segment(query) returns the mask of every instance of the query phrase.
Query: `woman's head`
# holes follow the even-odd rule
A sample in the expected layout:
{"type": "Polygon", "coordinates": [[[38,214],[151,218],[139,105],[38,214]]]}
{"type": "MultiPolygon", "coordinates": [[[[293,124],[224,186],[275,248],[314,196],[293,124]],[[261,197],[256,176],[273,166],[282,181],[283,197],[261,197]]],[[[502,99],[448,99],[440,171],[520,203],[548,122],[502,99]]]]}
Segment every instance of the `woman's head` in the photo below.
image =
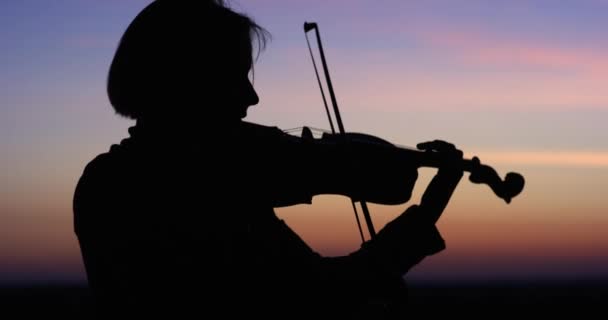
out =
{"type": "Polygon", "coordinates": [[[257,97],[248,78],[252,64],[254,44],[261,50],[267,37],[267,32],[246,16],[235,12],[223,5],[223,1],[201,0],[156,0],[143,9],[130,24],[121,39],[110,68],[108,79],[108,96],[116,112],[128,118],[138,119],[145,117],[174,115],[190,117],[193,113],[224,117],[244,117],[247,107],[257,103],[257,97]]]}

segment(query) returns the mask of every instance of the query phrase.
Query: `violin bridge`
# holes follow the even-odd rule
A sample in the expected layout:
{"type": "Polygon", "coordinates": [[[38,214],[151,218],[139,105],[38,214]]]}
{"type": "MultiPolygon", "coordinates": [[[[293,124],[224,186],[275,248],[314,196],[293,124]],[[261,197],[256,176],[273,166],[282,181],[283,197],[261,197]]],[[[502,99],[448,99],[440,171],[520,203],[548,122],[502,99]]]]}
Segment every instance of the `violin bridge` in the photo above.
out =
{"type": "Polygon", "coordinates": [[[301,138],[308,140],[313,140],[314,138],[312,131],[309,127],[304,126],[303,128],[302,126],[301,138]]]}

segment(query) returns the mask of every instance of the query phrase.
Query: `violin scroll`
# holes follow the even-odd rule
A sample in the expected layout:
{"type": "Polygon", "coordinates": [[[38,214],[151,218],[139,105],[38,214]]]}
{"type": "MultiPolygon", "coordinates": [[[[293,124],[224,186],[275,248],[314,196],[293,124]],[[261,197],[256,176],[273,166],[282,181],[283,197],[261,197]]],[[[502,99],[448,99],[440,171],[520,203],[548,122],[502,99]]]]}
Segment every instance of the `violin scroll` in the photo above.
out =
{"type": "Polygon", "coordinates": [[[505,177],[504,183],[504,193],[501,197],[508,203],[510,203],[511,199],[519,194],[523,189],[525,182],[524,178],[521,174],[513,172],[509,172],[505,177]]]}
{"type": "Polygon", "coordinates": [[[479,159],[477,157],[473,157],[470,161],[471,164],[467,171],[470,171],[469,179],[472,183],[476,183],[478,184],[483,183],[488,185],[498,197],[503,199],[507,204],[524,189],[525,181],[524,177],[520,173],[511,172],[507,173],[504,180],[501,179],[495,169],[489,166],[481,164],[479,159]]]}

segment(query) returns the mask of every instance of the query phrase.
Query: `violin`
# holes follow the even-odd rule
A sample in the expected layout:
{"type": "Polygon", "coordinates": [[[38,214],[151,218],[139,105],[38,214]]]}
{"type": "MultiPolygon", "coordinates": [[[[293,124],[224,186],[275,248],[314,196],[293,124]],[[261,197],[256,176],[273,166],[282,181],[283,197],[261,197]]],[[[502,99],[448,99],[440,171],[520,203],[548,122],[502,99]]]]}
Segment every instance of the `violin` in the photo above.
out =
{"type": "MultiPolygon", "coordinates": [[[[470,159],[458,159],[456,164],[453,159],[447,159],[442,153],[431,151],[423,151],[411,148],[397,146],[381,138],[372,135],[361,133],[346,132],[341,118],[326,61],[317,23],[311,22],[304,22],[304,32],[316,76],[331,129],[331,134],[323,133],[323,139],[342,139],[349,143],[367,144],[386,148],[388,152],[393,152],[403,164],[414,168],[425,167],[439,168],[445,166],[457,166],[470,173],[469,180],[474,183],[488,185],[497,197],[502,199],[508,204],[523,191],[525,180],[521,174],[513,172],[507,173],[503,180],[498,174],[495,169],[481,162],[477,156],[470,159]],[[339,133],[336,132],[320,78],[308,36],[308,32],[314,30],[316,34],[317,44],[323,67],[327,86],[330,96],[339,133]]],[[[370,236],[373,240],[376,234],[367,205],[365,201],[359,201],[365,218],[370,236]]],[[[351,198],[362,241],[365,242],[354,199],[351,198]]],[[[313,135],[311,129],[305,126],[302,130],[302,138],[312,139],[313,135]]]]}
{"type": "MultiPolygon", "coordinates": [[[[454,160],[445,158],[445,156],[437,152],[429,151],[423,151],[416,149],[395,145],[379,137],[363,133],[347,132],[341,135],[333,135],[326,133],[323,134],[323,140],[341,139],[345,139],[347,143],[355,143],[361,145],[374,145],[377,147],[383,147],[394,156],[396,156],[398,162],[415,169],[423,167],[439,168],[445,166],[453,166],[462,168],[466,172],[470,172],[469,179],[472,183],[481,184],[485,184],[489,186],[496,196],[504,200],[507,204],[522,191],[525,183],[525,179],[521,174],[513,172],[507,173],[504,179],[501,179],[496,170],[488,165],[482,164],[478,157],[474,157],[470,159],[459,159],[457,163],[453,163],[454,160]]],[[[302,138],[310,138],[312,132],[309,128],[303,127],[302,138]]]]}

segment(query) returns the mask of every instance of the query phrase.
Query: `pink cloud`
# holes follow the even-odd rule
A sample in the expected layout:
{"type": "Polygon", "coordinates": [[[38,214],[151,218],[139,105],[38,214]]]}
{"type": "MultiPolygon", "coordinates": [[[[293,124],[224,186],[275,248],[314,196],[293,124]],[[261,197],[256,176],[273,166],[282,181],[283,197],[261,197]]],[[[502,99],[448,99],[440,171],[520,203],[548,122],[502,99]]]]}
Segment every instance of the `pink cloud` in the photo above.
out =
{"type": "Polygon", "coordinates": [[[424,49],[428,56],[418,60],[407,58],[407,53],[400,50],[388,51],[367,50],[357,54],[341,52],[342,59],[336,63],[337,70],[348,70],[342,79],[335,77],[348,94],[348,104],[355,107],[399,110],[416,108],[431,109],[475,109],[503,108],[527,110],[532,109],[575,109],[582,108],[605,109],[608,98],[604,89],[608,74],[608,53],[599,49],[581,48],[545,41],[534,42],[528,38],[516,39],[467,28],[443,28],[439,26],[411,28],[407,32],[420,42],[431,45],[424,49]],[[354,64],[357,71],[350,70],[354,64]]]}
{"type": "Polygon", "coordinates": [[[597,75],[608,75],[608,52],[578,48],[539,42],[528,39],[516,39],[487,34],[473,29],[433,28],[416,33],[420,39],[443,50],[451,50],[469,62],[511,67],[544,68],[552,70],[582,72],[597,75]]]}
{"type": "Polygon", "coordinates": [[[571,167],[583,167],[604,168],[608,167],[608,152],[600,151],[573,151],[564,150],[560,151],[484,151],[478,153],[483,162],[504,164],[533,165],[548,166],[571,167]]]}

